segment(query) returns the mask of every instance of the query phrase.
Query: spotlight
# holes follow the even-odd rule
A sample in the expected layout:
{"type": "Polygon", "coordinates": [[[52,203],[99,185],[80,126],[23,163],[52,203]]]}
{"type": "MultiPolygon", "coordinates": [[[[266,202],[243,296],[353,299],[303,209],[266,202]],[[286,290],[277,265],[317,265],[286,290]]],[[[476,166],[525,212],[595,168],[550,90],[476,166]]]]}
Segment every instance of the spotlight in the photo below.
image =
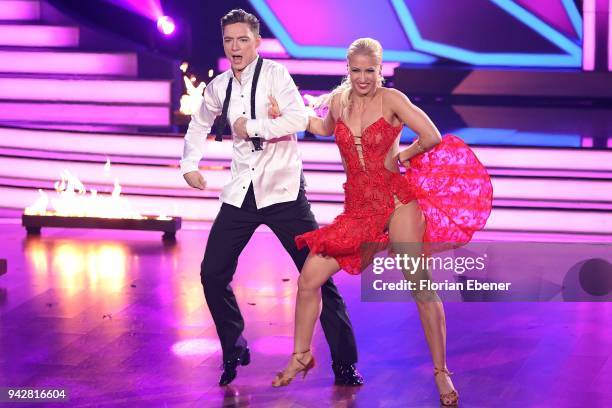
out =
{"type": "Polygon", "coordinates": [[[174,32],[176,27],[174,21],[171,17],[167,16],[161,16],[157,21],[157,27],[159,31],[165,35],[170,35],[174,32]]]}

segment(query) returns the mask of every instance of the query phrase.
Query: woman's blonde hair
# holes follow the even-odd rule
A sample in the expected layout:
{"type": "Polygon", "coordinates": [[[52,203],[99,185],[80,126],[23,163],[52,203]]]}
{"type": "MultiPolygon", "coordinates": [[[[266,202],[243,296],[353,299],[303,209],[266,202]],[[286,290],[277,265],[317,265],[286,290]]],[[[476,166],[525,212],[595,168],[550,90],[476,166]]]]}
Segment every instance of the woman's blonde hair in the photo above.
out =
{"type": "MultiPolygon", "coordinates": [[[[374,57],[378,65],[382,66],[383,50],[379,41],[371,38],[359,38],[352,42],[347,51],[347,61],[351,56],[358,55],[364,55],[374,57]]],[[[341,114],[347,113],[348,115],[350,108],[349,99],[352,88],[350,78],[350,73],[348,73],[339,86],[334,89],[331,93],[321,96],[317,102],[317,106],[326,105],[330,107],[332,98],[336,95],[340,95],[340,100],[341,114]]],[[[384,84],[384,79],[381,72],[379,71],[376,86],[380,87],[384,84]]]]}

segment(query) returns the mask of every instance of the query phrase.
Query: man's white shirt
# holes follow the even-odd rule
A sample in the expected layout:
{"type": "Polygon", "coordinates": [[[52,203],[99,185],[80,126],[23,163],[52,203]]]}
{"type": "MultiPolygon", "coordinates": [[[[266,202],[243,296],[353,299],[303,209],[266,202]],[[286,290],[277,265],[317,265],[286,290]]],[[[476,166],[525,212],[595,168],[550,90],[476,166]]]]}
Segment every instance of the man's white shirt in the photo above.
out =
{"type": "Polygon", "coordinates": [[[233,148],[231,167],[231,180],[224,187],[219,200],[240,208],[252,181],[257,209],[278,203],[296,200],[299,192],[302,164],[297,145],[297,132],[305,130],[308,123],[308,115],[301,96],[286,68],[281,64],[264,59],[258,81],[255,106],[257,119],[251,119],[251,86],[257,58],[243,70],[240,82],[235,78],[231,69],[219,75],[211,81],[205,89],[200,109],[193,114],[185,137],[184,150],[180,165],[183,174],[197,170],[200,160],[206,152],[206,144],[215,142],[207,139],[216,116],[221,114],[228,81],[232,80],[232,92],[227,116],[229,124],[232,128],[233,148]],[[235,136],[232,124],[240,117],[249,118],[246,125],[248,136],[262,138],[263,151],[255,151],[251,141],[235,136]],[[274,96],[278,103],[282,115],[274,120],[268,117],[268,95],[274,96]]]}

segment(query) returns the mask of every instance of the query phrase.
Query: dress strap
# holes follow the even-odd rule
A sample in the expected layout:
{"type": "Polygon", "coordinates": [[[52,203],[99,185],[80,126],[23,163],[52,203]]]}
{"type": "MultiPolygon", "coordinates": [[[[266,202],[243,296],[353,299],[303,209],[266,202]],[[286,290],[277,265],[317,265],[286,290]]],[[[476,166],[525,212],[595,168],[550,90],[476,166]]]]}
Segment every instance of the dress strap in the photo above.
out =
{"type": "Polygon", "coordinates": [[[383,95],[382,86],[379,90],[380,94],[380,113],[379,117],[383,117],[384,119],[383,102],[383,95]]]}

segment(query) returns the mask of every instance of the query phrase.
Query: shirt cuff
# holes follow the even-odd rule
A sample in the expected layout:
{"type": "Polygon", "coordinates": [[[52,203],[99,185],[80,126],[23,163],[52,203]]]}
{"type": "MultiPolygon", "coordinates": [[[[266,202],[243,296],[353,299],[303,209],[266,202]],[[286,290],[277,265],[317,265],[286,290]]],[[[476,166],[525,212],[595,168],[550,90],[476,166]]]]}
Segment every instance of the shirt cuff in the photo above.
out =
{"type": "Polygon", "coordinates": [[[190,161],[181,161],[180,164],[180,168],[181,172],[183,175],[190,172],[199,170],[198,164],[194,163],[190,161]]]}
{"type": "Polygon", "coordinates": [[[259,127],[259,121],[256,119],[248,119],[246,123],[246,127],[247,133],[249,137],[262,137],[259,127]]]}

